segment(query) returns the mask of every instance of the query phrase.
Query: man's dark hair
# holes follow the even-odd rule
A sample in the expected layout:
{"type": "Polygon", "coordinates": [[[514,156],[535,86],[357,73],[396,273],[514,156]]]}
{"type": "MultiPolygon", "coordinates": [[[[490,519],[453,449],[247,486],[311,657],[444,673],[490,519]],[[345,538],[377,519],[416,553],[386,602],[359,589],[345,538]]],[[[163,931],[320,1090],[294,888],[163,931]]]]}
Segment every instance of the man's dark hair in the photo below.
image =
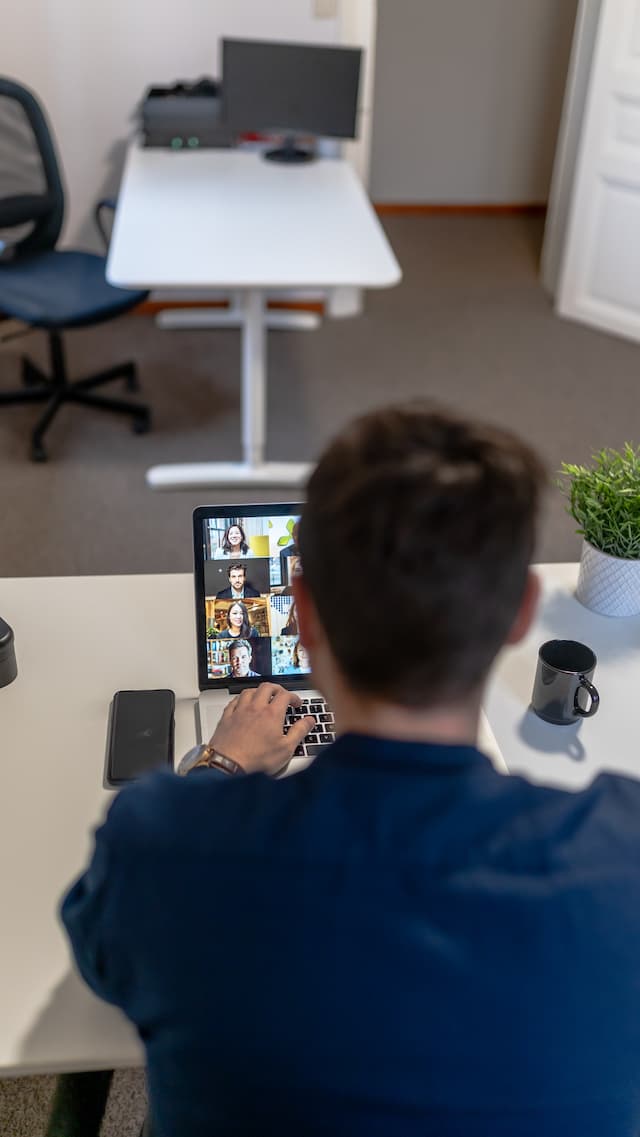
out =
{"type": "Polygon", "coordinates": [[[231,643],[228,650],[229,659],[232,653],[244,649],[248,651],[250,659],[252,655],[252,649],[249,641],[243,638],[238,638],[231,643]]]}
{"type": "Polygon", "coordinates": [[[353,422],[327,447],[310,479],[298,535],[304,576],[338,666],[352,689],[400,704],[418,707],[450,702],[480,686],[510,630],[521,602],[533,549],[538,508],[546,478],[544,468],[532,450],[507,430],[463,419],[421,402],[378,410],[353,422]],[[402,659],[394,659],[393,640],[403,643],[402,659]]]}
{"type": "Polygon", "coordinates": [[[227,574],[230,580],[230,575],[233,570],[242,570],[246,578],[246,566],[239,562],[234,562],[229,565],[227,570],[227,574]]]}

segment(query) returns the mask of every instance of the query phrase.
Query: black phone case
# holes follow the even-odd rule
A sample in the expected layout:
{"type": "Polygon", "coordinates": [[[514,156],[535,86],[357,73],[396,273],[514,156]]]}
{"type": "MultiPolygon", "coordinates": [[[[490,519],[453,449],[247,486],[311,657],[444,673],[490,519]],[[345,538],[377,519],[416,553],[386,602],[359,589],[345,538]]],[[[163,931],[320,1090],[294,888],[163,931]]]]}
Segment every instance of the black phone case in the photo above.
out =
{"type": "Polygon", "coordinates": [[[120,786],[153,770],[172,766],[174,755],[174,720],[175,698],[174,692],[168,689],[124,691],[116,692],[111,703],[107,742],[106,769],[105,779],[107,786],[120,786]]]}

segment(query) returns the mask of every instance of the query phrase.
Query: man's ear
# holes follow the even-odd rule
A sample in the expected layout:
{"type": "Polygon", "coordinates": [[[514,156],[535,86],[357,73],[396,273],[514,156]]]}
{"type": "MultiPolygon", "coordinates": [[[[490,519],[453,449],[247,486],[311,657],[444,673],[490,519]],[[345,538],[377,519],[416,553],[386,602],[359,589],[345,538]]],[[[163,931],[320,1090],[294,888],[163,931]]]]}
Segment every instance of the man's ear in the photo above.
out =
{"type": "Polygon", "coordinates": [[[541,589],[540,580],[536,573],[529,569],[527,575],[525,587],[520,605],[510,631],[506,639],[506,644],[515,644],[522,640],[529,630],[535,617],[538,605],[541,589]]]}
{"type": "Polygon", "coordinates": [[[318,641],[319,624],[316,609],[306,584],[303,573],[292,578],[291,585],[295,603],[299,632],[299,638],[304,647],[311,651],[318,641]]]}

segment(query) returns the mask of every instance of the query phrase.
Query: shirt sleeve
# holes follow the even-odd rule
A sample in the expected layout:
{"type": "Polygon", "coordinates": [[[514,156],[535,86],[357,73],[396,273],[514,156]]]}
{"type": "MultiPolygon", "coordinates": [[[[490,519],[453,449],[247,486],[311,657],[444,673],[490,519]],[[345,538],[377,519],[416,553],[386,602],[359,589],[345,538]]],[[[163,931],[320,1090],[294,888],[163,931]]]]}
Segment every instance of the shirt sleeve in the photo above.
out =
{"type": "Polygon", "coordinates": [[[108,902],[115,880],[113,857],[109,854],[108,821],[96,834],[95,848],[88,868],[72,886],[63,899],[60,910],[61,919],[67,933],[78,970],[89,987],[100,997],[110,1003],[119,1004],[119,994],[114,972],[109,965],[109,960],[113,960],[107,940],[108,902]]]}
{"type": "MultiPolygon", "coordinates": [[[[94,851],[88,866],[61,901],[60,914],[79,972],[93,992],[106,1001],[121,1006],[135,971],[134,949],[128,937],[121,935],[124,894],[129,892],[130,873],[127,869],[133,837],[143,813],[154,810],[154,798],[147,796],[154,780],[157,788],[167,779],[173,779],[175,775],[164,773],[151,775],[144,789],[139,783],[123,789],[114,799],[104,824],[96,831],[94,851]]],[[[202,768],[192,773],[226,782],[230,775],[219,769],[202,768]]]]}

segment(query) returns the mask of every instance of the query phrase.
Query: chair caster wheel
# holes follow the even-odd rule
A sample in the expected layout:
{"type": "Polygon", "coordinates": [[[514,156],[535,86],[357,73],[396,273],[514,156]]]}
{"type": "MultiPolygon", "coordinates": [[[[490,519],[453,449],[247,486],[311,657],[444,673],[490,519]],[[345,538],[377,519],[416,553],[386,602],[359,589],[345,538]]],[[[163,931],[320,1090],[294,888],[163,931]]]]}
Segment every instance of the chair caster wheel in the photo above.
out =
{"type": "Polygon", "coordinates": [[[133,426],[132,428],[134,433],[139,434],[143,434],[149,432],[151,425],[151,417],[149,412],[145,411],[134,419],[133,426]]]}
{"type": "Polygon", "coordinates": [[[41,444],[33,443],[31,449],[31,457],[32,461],[41,463],[48,460],[48,456],[46,450],[41,444]]]}

